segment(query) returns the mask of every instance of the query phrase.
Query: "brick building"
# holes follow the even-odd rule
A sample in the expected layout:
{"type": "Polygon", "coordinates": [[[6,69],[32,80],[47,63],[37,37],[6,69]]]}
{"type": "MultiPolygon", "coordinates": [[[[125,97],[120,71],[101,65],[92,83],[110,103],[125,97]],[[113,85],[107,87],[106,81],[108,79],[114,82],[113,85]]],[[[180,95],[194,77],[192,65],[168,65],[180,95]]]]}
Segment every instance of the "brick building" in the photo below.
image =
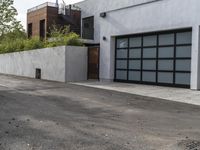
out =
{"type": "Polygon", "coordinates": [[[59,5],[55,3],[51,3],[47,2],[47,3],[42,4],[33,8],[29,9],[27,13],[27,29],[28,37],[37,36],[41,37],[42,38],[46,38],[49,31],[49,28],[54,24],[61,26],[68,25],[70,25],[70,30],[78,34],[80,34],[80,25],[81,11],[77,8],[74,7],[70,5],[69,6],[59,5]]]}

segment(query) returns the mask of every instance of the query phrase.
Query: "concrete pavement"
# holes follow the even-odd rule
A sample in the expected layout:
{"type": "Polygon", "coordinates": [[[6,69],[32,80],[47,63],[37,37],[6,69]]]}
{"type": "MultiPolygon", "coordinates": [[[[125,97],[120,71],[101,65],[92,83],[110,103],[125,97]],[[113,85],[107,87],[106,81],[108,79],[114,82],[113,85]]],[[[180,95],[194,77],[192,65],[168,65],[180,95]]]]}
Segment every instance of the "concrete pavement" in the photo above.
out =
{"type": "Polygon", "coordinates": [[[200,138],[200,107],[198,106],[181,103],[159,99],[112,91],[86,87],[76,85],[66,84],[14,77],[2,76],[1,74],[0,80],[0,150],[180,150],[193,150],[192,148],[199,148],[200,138]]]}
{"type": "Polygon", "coordinates": [[[168,87],[158,86],[149,85],[135,84],[122,83],[112,82],[100,82],[96,81],[92,80],[94,81],[79,82],[73,83],[71,84],[79,85],[96,88],[110,90],[121,92],[138,95],[151,97],[156,98],[164,99],[173,101],[185,103],[197,105],[200,105],[200,91],[193,90],[189,89],[179,88],[168,87]]]}

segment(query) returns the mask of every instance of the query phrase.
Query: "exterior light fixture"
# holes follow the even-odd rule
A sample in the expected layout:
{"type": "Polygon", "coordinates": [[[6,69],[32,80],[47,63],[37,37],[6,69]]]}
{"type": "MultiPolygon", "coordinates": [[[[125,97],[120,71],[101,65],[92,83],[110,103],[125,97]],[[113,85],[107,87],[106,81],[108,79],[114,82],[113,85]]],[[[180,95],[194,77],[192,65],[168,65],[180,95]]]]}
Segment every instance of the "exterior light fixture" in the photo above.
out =
{"type": "Polygon", "coordinates": [[[101,14],[100,12],[100,17],[105,18],[107,14],[105,13],[107,12],[102,12],[101,14]]]}

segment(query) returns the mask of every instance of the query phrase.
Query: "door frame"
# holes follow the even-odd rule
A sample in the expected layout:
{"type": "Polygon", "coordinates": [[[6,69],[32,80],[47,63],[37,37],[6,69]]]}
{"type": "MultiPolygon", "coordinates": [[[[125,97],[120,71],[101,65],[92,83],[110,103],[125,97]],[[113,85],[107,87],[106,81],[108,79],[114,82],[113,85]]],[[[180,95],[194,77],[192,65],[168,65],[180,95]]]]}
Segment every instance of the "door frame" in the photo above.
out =
{"type": "Polygon", "coordinates": [[[88,59],[87,57],[88,64],[87,62],[88,65],[87,74],[87,80],[91,79],[89,77],[89,49],[92,48],[98,48],[98,72],[97,76],[98,76],[96,80],[100,80],[100,45],[96,44],[98,45],[91,46],[93,45],[88,46],[88,53],[87,51],[88,55],[88,59]]]}

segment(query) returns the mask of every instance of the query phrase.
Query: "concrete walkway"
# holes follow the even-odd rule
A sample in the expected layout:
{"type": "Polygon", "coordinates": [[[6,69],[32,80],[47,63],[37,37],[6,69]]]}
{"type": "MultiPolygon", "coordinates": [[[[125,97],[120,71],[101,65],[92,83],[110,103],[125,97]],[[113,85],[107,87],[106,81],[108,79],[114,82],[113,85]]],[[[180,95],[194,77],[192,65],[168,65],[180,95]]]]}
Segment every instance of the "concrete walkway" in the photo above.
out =
{"type": "Polygon", "coordinates": [[[88,82],[71,83],[73,84],[102,89],[113,90],[113,91],[124,92],[126,93],[139,95],[151,97],[164,99],[173,101],[187,103],[196,105],[200,105],[200,91],[196,91],[188,89],[178,88],[167,87],[157,86],[148,85],[134,84],[121,83],[113,82],[106,82],[90,81],[86,81],[88,82]]]}

